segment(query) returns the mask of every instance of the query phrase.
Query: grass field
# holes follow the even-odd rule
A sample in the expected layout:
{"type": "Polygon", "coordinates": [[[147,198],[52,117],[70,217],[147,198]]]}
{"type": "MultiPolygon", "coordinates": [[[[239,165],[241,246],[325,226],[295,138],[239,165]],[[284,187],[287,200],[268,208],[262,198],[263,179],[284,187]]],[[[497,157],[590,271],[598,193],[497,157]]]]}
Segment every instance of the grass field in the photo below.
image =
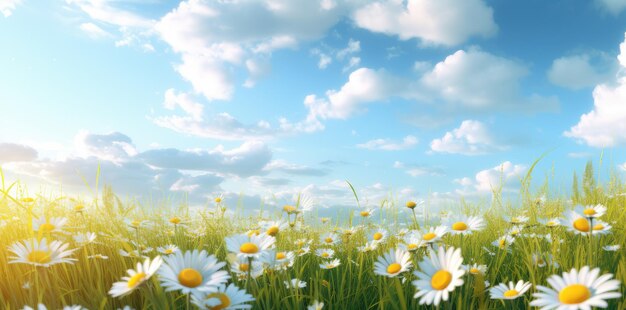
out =
{"type": "Polygon", "coordinates": [[[76,309],[114,309],[128,307],[136,309],[247,309],[303,309],[318,306],[328,309],[525,309],[540,305],[548,309],[589,309],[593,306],[612,309],[626,309],[623,284],[626,279],[625,241],[626,201],[624,186],[615,178],[609,183],[597,187],[594,177],[587,175],[571,195],[556,197],[546,185],[530,192],[530,171],[518,196],[509,203],[496,188],[491,202],[483,205],[461,203],[443,213],[432,212],[424,218],[424,204],[389,199],[374,207],[361,207],[355,194],[354,210],[346,219],[317,218],[314,197],[304,197],[284,207],[267,208],[258,216],[244,215],[240,206],[225,205],[217,196],[204,208],[190,208],[183,204],[141,205],[133,201],[121,201],[109,188],[90,201],[65,196],[53,197],[30,192],[19,184],[4,181],[0,198],[0,275],[0,301],[4,309],[36,308],[39,303],[53,310],[77,304],[76,309]],[[498,288],[498,284],[523,281],[518,287],[498,288]],[[599,269],[599,273],[587,270],[586,266],[599,269]],[[148,258],[150,264],[136,268],[148,258]]]}

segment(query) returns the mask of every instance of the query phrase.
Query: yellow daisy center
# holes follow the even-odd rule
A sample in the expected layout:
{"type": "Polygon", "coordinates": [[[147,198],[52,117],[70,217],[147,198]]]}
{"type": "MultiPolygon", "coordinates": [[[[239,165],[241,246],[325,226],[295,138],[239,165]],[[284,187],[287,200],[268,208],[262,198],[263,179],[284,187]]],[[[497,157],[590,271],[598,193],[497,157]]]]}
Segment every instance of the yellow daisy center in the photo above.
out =
{"type": "Polygon", "coordinates": [[[408,250],[412,251],[417,249],[418,247],[418,245],[414,243],[409,244],[407,246],[408,250]]]}
{"type": "Polygon", "coordinates": [[[499,246],[501,249],[505,247],[506,245],[506,238],[505,240],[504,238],[499,241],[499,246]]]}
{"type": "Polygon", "coordinates": [[[201,285],[203,280],[203,278],[201,274],[196,270],[192,268],[186,268],[182,270],[181,271],[178,276],[178,279],[181,285],[191,288],[194,288],[201,285]]]}
{"type": "Polygon", "coordinates": [[[231,300],[230,299],[226,294],[218,292],[208,294],[205,299],[216,298],[220,300],[220,304],[216,306],[212,307],[208,309],[215,310],[219,310],[227,308],[231,304],[231,300]]]}
{"type": "Polygon", "coordinates": [[[511,223],[516,224],[520,223],[521,222],[519,218],[515,217],[514,216],[511,220],[511,223]]]}
{"type": "Polygon", "coordinates": [[[140,226],[141,223],[139,222],[141,221],[135,220],[131,222],[131,226],[136,228],[140,226]]]}
{"type": "Polygon", "coordinates": [[[549,221],[548,223],[547,221],[547,226],[552,227],[552,226],[556,226],[558,224],[554,221],[549,221]]]}
{"type": "Polygon", "coordinates": [[[146,274],[142,272],[138,273],[137,273],[131,277],[128,281],[127,286],[129,288],[133,288],[137,286],[139,284],[143,282],[146,277],[146,274]]]}
{"type": "Polygon", "coordinates": [[[432,276],[431,281],[431,287],[436,290],[442,290],[448,287],[452,280],[452,274],[449,272],[445,270],[439,270],[432,276]]]}
{"type": "Polygon", "coordinates": [[[29,262],[42,264],[49,263],[51,260],[50,252],[46,251],[38,250],[34,250],[28,254],[27,259],[29,262]]]}
{"type": "Polygon", "coordinates": [[[334,265],[330,263],[328,264],[326,264],[326,268],[329,269],[335,268],[334,267],[334,265]]]}
{"type": "Polygon", "coordinates": [[[258,252],[258,247],[256,244],[248,242],[244,243],[240,246],[240,252],[247,254],[254,254],[258,252]]]}
{"type": "Polygon", "coordinates": [[[593,230],[599,231],[604,229],[604,225],[602,224],[597,224],[593,226],[593,230]]]}
{"type": "Polygon", "coordinates": [[[324,258],[326,258],[330,256],[328,252],[324,252],[320,255],[324,258]]]}
{"type": "Polygon", "coordinates": [[[243,263],[239,265],[239,270],[245,272],[247,272],[249,269],[249,265],[245,263],[243,263]]]}
{"type": "Polygon", "coordinates": [[[588,232],[590,229],[590,225],[588,220],[584,218],[577,218],[573,223],[573,225],[574,229],[575,229],[582,232],[588,232]]]}
{"type": "Polygon", "coordinates": [[[82,205],[76,205],[74,208],[75,211],[78,212],[82,211],[84,210],[84,206],[82,205]]]}
{"type": "Polygon", "coordinates": [[[279,227],[275,226],[270,227],[267,231],[267,235],[273,236],[277,235],[279,231],[279,227]]]}
{"type": "Polygon", "coordinates": [[[430,232],[423,235],[423,239],[427,241],[429,241],[433,239],[438,235],[434,234],[436,233],[430,232]]]}
{"type": "Polygon", "coordinates": [[[458,231],[463,231],[467,230],[468,227],[466,223],[462,222],[457,222],[452,225],[452,229],[458,231]]]}
{"type": "Polygon", "coordinates": [[[285,205],[283,208],[284,211],[288,213],[292,213],[296,211],[296,208],[293,206],[289,205],[285,205]]]}
{"type": "Polygon", "coordinates": [[[368,211],[361,211],[360,214],[362,217],[368,217],[370,214],[370,212],[368,211]]]}
{"type": "Polygon", "coordinates": [[[223,200],[219,197],[218,197],[213,200],[217,203],[219,203],[223,200]]]}
{"type": "Polygon", "coordinates": [[[373,239],[377,241],[381,240],[383,238],[383,234],[379,232],[378,232],[373,235],[373,239]]]}
{"type": "Polygon", "coordinates": [[[50,223],[45,223],[41,225],[40,224],[40,228],[42,232],[47,233],[48,233],[54,230],[56,226],[50,223]]]}
{"type": "Polygon", "coordinates": [[[283,252],[278,252],[276,255],[276,259],[279,260],[285,259],[286,257],[285,253],[283,252]]]}
{"type": "Polygon", "coordinates": [[[480,272],[480,270],[479,269],[474,267],[475,268],[470,268],[469,272],[472,274],[479,274],[480,272]]]}
{"type": "Polygon", "coordinates": [[[325,237],[325,242],[328,243],[332,243],[333,242],[333,238],[329,237],[327,237],[326,239],[325,237]]]}
{"type": "Polygon", "coordinates": [[[398,263],[391,263],[387,268],[387,273],[391,274],[395,274],[399,272],[401,270],[402,266],[398,263]]]}
{"type": "Polygon", "coordinates": [[[406,203],[406,207],[412,209],[414,209],[416,207],[416,203],[414,201],[410,201],[406,203]]]}
{"type": "Polygon", "coordinates": [[[169,248],[165,250],[164,253],[167,254],[171,254],[175,251],[173,249],[169,248]]]}
{"type": "Polygon", "coordinates": [[[591,297],[591,293],[589,289],[584,285],[578,284],[574,284],[566,287],[562,289],[559,293],[558,297],[560,302],[566,304],[578,304],[583,302],[587,300],[591,297]]]}
{"type": "Polygon", "coordinates": [[[503,293],[503,296],[508,298],[517,296],[520,293],[517,290],[513,289],[511,290],[509,290],[503,293]]]}
{"type": "Polygon", "coordinates": [[[584,210],[583,209],[583,213],[588,216],[592,216],[596,214],[596,210],[592,208],[588,208],[584,210]]]}
{"type": "Polygon", "coordinates": [[[179,224],[181,223],[181,219],[178,217],[174,217],[170,219],[169,218],[169,222],[173,224],[179,224]]]}

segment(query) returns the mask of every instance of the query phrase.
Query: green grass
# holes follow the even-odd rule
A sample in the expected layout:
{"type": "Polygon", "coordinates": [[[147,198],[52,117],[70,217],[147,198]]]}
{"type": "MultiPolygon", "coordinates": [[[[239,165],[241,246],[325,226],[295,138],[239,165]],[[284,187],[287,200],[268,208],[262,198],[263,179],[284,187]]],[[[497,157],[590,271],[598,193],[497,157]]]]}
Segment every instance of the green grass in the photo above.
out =
{"type": "MultiPolygon", "coordinates": [[[[35,202],[25,202],[26,189],[15,183],[8,185],[2,177],[2,191],[0,195],[0,217],[5,221],[0,230],[0,302],[5,309],[16,309],[41,302],[53,310],[64,305],[79,304],[90,309],[112,309],[129,305],[137,309],[184,309],[187,304],[185,296],[175,292],[163,292],[157,277],[127,297],[113,299],[107,293],[113,282],[119,281],[127,270],[143,259],[122,257],[118,253],[120,249],[131,251],[137,247],[131,241],[153,248],[173,243],[182,250],[203,249],[227,262],[225,237],[258,228],[259,218],[241,215],[240,207],[226,206],[229,211],[224,216],[215,215],[215,203],[205,209],[194,209],[169,201],[143,205],[133,201],[122,202],[108,187],[95,200],[87,202],[72,198],[41,194],[32,196],[35,202]],[[15,242],[36,237],[47,237],[69,243],[78,262],[44,268],[21,264],[10,264],[8,247],[15,242]],[[43,236],[32,231],[32,219],[42,217],[67,217],[66,233],[43,236]],[[80,248],[72,239],[73,234],[87,231],[99,233],[95,243],[80,248]],[[129,228],[127,222],[133,219],[149,220],[149,224],[137,230],[129,228]],[[168,221],[174,215],[188,221],[188,225],[176,227],[168,221]],[[108,260],[86,259],[94,253],[108,256],[108,260]],[[75,205],[85,205],[83,212],[75,212],[75,205]],[[30,289],[21,288],[26,283],[30,283],[30,289]]],[[[449,300],[438,307],[422,306],[427,309],[528,309],[536,285],[547,285],[546,280],[550,275],[587,265],[600,268],[602,273],[613,273],[623,284],[626,279],[625,244],[626,196],[615,195],[625,190],[615,178],[603,187],[588,188],[572,203],[589,204],[603,204],[609,209],[602,219],[614,225],[609,234],[594,238],[590,247],[588,237],[574,235],[562,227],[549,229],[538,223],[537,219],[557,217],[570,208],[567,202],[571,197],[551,196],[539,205],[536,199],[540,194],[549,194],[547,186],[542,186],[535,194],[530,192],[530,172],[522,181],[523,186],[516,203],[504,200],[499,189],[495,189],[492,202],[479,205],[461,203],[447,211],[482,216],[487,224],[485,229],[465,237],[446,235],[442,244],[461,248],[465,264],[474,263],[487,264],[488,271],[484,278],[465,274],[465,284],[454,291],[449,300]],[[511,227],[502,217],[514,213],[526,212],[531,219],[522,233],[542,235],[551,233],[553,240],[564,240],[560,244],[541,237],[519,237],[511,247],[511,252],[501,251],[490,244],[511,227]],[[503,282],[522,280],[530,281],[534,286],[524,297],[511,301],[491,300],[482,280],[487,280],[493,285],[503,282]],[[532,261],[532,253],[551,254],[559,266],[536,267],[532,261]],[[618,252],[604,251],[602,245],[623,245],[618,252]]],[[[282,230],[277,237],[277,248],[281,250],[296,250],[295,240],[305,238],[314,240],[310,254],[296,258],[293,267],[283,272],[269,272],[250,282],[231,279],[241,288],[246,288],[255,298],[254,309],[303,309],[315,299],[323,301],[327,309],[413,309],[418,307],[418,300],[414,298],[413,273],[406,273],[404,283],[398,278],[387,278],[374,274],[373,264],[379,256],[397,245],[399,239],[393,238],[373,252],[363,253],[357,250],[368,239],[365,232],[383,222],[383,228],[395,233],[402,222],[411,227],[415,225],[413,215],[403,202],[398,202],[389,197],[369,220],[360,218],[357,211],[343,221],[335,220],[323,224],[312,213],[298,217],[299,228],[282,230]],[[334,248],[341,265],[333,270],[319,269],[322,260],[313,254],[319,246],[319,239],[324,233],[348,227],[351,223],[362,228],[352,236],[342,235],[342,243],[334,248]],[[286,288],[282,282],[296,277],[307,282],[307,288],[295,290],[286,288]]],[[[264,217],[288,219],[282,210],[264,206],[264,217]]],[[[621,299],[609,300],[609,309],[626,309],[626,303],[621,299]]],[[[440,224],[429,210],[430,220],[421,224],[422,228],[440,224]]],[[[425,250],[420,250],[413,258],[414,267],[424,258],[425,250]]],[[[152,257],[158,255],[155,250],[145,255],[152,257]]],[[[620,293],[626,293],[622,284],[620,293]]],[[[350,185],[357,199],[356,190],[350,185]]]]}

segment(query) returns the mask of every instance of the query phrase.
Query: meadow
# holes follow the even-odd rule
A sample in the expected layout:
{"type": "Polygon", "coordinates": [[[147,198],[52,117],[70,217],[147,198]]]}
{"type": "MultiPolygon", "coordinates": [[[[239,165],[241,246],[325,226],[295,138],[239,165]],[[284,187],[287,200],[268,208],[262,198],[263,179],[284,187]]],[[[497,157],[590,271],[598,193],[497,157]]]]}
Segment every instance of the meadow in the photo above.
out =
{"type": "Polygon", "coordinates": [[[530,187],[532,168],[521,182],[521,191],[513,198],[505,198],[500,188],[494,188],[492,199],[481,203],[461,202],[442,211],[428,210],[428,202],[395,200],[392,196],[376,205],[363,205],[353,187],[354,205],[344,218],[318,218],[315,198],[303,195],[285,205],[264,207],[263,212],[253,215],[242,213],[242,206],[226,205],[218,195],[201,208],[191,208],[184,203],[169,201],[152,204],[120,199],[108,185],[92,199],[31,192],[18,182],[11,183],[3,178],[0,196],[0,303],[4,309],[238,309],[586,309],[592,308],[625,309],[626,260],[624,256],[626,188],[616,175],[599,185],[590,163],[579,183],[577,176],[570,194],[560,195],[551,189],[548,181],[530,187]]]}

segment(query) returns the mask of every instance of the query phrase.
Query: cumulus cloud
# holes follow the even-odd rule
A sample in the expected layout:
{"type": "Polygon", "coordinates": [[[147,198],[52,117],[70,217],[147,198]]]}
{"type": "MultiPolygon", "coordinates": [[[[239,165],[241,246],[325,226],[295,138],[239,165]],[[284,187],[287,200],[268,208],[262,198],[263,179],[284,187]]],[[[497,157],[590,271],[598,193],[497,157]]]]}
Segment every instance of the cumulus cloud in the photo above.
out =
{"type": "Polygon", "coordinates": [[[554,60],[547,74],[550,81],[556,85],[576,90],[602,83],[608,81],[615,76],[616,68],[615,61],[603,55],[593,57],[589,54],[581,54],[579,55],[565,56],[554,60]]]}
{"type": "Polygon", "coordinates": [[[95,134],[85,131],[81,131],[76,136],[74,141],[76,152],[79,156],[86,157],[92,157],[113,162],[118,162],[127,160],[132,156],[136,155],[137,151],[134,146],[130,137],[118,132],[114,132],[106,134],[95,134]]]}
{"type": "Polygon", "coordinates": [[[622,11],[626,9],[626,1],[624,0],[595,0],[600,6],[609,12],[614,15],[619,15],[622,11]]]}
{"type": "Polygon", "coordinates": [[[474,120],[466,120],[461,123],[460,127],[448,132],[441,138],[432,140],[430,145],[431,151],[435,152],[468,155],[478,155],[506,149],[506,146],[496,141],[488,128],[481,122],[474,120]]]}
{"type": "Polygon", "coordinates": [[[8,17],[12,15],[13,11],[17,8],[18,4],[19,6],[22,2],[22,0],[4,0],[0,1],[0,12],[4,17],[8,17]]]}
{"type": "Polygon", "coordinates": [[[404,150],[412,148],[418,144],[418,140],[415,136],[409,135],[404,137],[402,141],[398,142],[388,139],[377,139],[371,140],[361,144],[357,144],[357,147],[372,150],[378,150],[393,151],[404,150]]]}
{"type": "Polygon", "coordinates": [[[441,0],[437,1],[425,0],[410,0],[406,1],[377,1],[367,5],[355,11],[352,17],[358,26],[373,31],[397,36],[403,40],[417,38],[425,44],[448,45],[458,45],[475,36],[490,37],[497,33],[498,28],[493,19],[493,9],[489,7],[481,0],[441,0]]]}
{"type": "Polygon", "coordinates": [[[473,181],[468,178],[458,179],[457,183],[464,185],[465,188],[456,192],[460,194],[467,195],[491,193],[500,190],[504,193],[507,192],[514,192],[520,188],[521,180],[524,176],[528,168],[526,165],[514,164],[509,161],[506,161],[494,167],[477,172],[473,181]]]}
{"type": "Polygon", "coordinates": [[[32,147],[20,144],[8,143],[0,143],[0,165],[4,163],[14,162],[31,161],[35,160],[38,156],[38,152],[32,147]]]}
{"type": "Polygon", "coordinates": [[[265,171],[272,172],[280,172],[292,175],[307,176],[323,176],[328,174],[328,170],[324,169],[320,169],[312,167],[290,163],[283,160],[275,160],[268,163],[264,168],[265,171]]]}
{"type": "MultiPolygon", "coordinates": [[[[626,77],[622,72],[613,86],[613,84],[599,84],[594,88],[593,93],[594,106],[593,110],[581,116],[579,122],[563,134],[566,136],[593,147],[609,147],[626,144],[626,110],[626,77]]],[[[623,70],[626,68],[626,40],[620,46],[621,53],[618,58],[623,70]]]]}

